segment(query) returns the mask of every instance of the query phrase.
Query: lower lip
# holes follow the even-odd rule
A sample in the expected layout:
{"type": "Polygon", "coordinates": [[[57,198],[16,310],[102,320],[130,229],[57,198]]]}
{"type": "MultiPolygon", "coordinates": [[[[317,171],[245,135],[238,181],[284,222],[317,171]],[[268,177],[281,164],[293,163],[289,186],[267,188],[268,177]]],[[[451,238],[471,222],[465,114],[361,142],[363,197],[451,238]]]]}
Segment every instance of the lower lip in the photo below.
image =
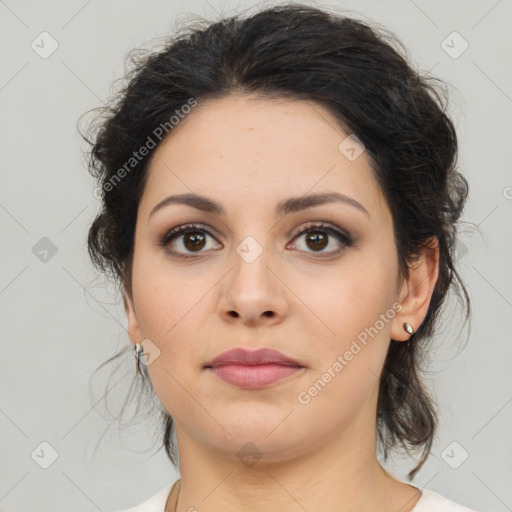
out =
{"type": "Polygon", "coordinates": [[[239,387],[252,389],[265,387],[271,384],[296,374],[302,367],[277,364],[247,365],[230,364],[216,367],[210,368],[213,373],[223,380],[229,383],[239,387]]]}

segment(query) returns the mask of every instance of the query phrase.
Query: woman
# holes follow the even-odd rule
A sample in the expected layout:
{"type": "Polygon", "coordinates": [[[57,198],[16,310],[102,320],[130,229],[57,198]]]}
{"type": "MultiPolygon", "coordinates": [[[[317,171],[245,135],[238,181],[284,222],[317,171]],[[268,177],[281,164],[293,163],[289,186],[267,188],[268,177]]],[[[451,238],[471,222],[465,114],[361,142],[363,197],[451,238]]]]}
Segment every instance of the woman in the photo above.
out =
{"type": "Polygon", "coordinates": [[[420,456],[409,478],[418,471],[430,453],[436,427],[435,407],[420,378],[420,361],[432,335],[447,291],[455,286],[469,311],[468,295],[453,264],[456,227],[467,196],[467,182],[456,169],[457,137],[433,80],[412,70],[394,38],[359,21],[294,3],[265,10],[246,18],[234,17],[204,26],[197,25],[170,41],[164,49],[144,57],[128,76],[129,82],[103,116],[91,150],[90,171],[98,179],[103,207],[90,229],[88,241],[92,261],[120,283],[139,377],[163,405],[164,447],[182,477],[131,511],[295,511],[469,511],[432,491],[417,488],[393,476],[383,468],[377,456],[400,446],[420,456]]]}

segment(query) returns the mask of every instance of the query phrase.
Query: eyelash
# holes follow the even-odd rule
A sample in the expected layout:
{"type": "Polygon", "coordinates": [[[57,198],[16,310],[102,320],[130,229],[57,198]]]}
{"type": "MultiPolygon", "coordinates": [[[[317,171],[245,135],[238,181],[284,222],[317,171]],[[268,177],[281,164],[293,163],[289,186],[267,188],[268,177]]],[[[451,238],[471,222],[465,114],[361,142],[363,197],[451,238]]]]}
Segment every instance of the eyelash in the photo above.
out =
{"type": "MultiPolygon", "coordinates": [[[[344,249],[353,246],[354,240],[349,234],[342,231],[327,223],[309,223],[301,230],[293,236],[293,241],[304,234],[314,230],[320,230],[337,238],[343,244],[340,249],[328,252],[328,257],[336,256],[341,253],[344,249]]],[[[167,232],[159,238],[159,245],[166,248],[171,241],[178,235],[183,235],[189,233],[201,232],[213,238],[209,231],[201,227],[201,225],[192,223],[176,227],[167,232]]],[[[191,256],[178,253],[168,250],[169,253],[174,257],[186,259],[196,258],[201,255],[198,253],[191,256]]],[[[321,258],[327,256],[320,256],[321,258]]]]}

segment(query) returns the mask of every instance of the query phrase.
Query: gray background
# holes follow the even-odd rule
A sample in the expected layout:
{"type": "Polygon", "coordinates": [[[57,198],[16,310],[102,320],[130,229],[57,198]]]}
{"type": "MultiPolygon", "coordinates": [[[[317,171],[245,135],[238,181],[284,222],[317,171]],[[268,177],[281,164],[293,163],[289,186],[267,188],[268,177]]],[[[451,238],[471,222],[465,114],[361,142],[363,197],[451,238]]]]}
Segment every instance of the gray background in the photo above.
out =
{"type": "MultiPolygon", "coordinates": [[[[121,299],[97,277],[86,256],[85,235],[99,205],[92,192],[94,184],[86,171],[76,124],[80,114],[106,100],[113,80],[122,76],[124,57],[132,47],[150,44],[169,33],[190,12],[214,19],[257,4],[228,1],[30,1],[0,0],[0,122],[1,186],[0,193],[1,253],[0,276],[1,345],[0,400],[0,510],[117,510],[137,504],[178,478],[162,451],[151,457],[156,440],[150,437],[150,423],[143,423],[120,432],[105,418],[104,379],[91,386],[98,391],[90,397],[90,377],[95,368],[129,342],[121,299]],[[45,30],[58,42],[57,51],[43,59],[30,45],[45,30]],[[49,443],[59,456],[46,470],[41,467],[53,451],[42,442],[49,443]],[[58,252],[40,252],[52,244],[58,252]]],[[[463,218],[479,228],[463,235],[458,251],[460,268],[473,300],[474,311],[470,341],[464,349],[467,329],[461,329],[461,309],[451,308],[440,330],[432,360],[432,378],[440,409],[441,425],[432,456],[414,481],[480,511],[512,511],[512,445],[510,427],[512,418],[511,261],[512,178],[511,173],[511,1],[440,1],[402,0],[329,2],[358,12],[394,31],[404,42],[417,65],[451,84],[451,112],[460,136],[460,166],[470,183],[470,198],[463,218]],[[455,59],[446,52],[459,52],[464,41],[448,37],[456,30],[470,47],[455,59]]],[[[118,384],[109,395],[115,405],[125,393],[136,362],[129,354],[112,384],[118,384]]],[[[412,464],[397,459],[390,469],[402,478],[412,464]]]]}

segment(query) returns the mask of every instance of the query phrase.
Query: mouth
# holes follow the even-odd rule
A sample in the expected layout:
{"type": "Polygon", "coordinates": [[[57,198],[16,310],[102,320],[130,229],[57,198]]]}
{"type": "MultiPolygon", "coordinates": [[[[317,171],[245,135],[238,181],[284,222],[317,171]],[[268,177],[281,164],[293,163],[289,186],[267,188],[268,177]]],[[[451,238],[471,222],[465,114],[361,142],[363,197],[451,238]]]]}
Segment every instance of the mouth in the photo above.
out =
{"type": "Polygon", "coordinates": [[[226,382],[241,388],[250,389],[263,388],[296,374],[305,368],[303,365],[275,350],[266,348],[252,351],[239,348],[222,353],[212,361],[206,364],[204,368],[226,382]]]}

